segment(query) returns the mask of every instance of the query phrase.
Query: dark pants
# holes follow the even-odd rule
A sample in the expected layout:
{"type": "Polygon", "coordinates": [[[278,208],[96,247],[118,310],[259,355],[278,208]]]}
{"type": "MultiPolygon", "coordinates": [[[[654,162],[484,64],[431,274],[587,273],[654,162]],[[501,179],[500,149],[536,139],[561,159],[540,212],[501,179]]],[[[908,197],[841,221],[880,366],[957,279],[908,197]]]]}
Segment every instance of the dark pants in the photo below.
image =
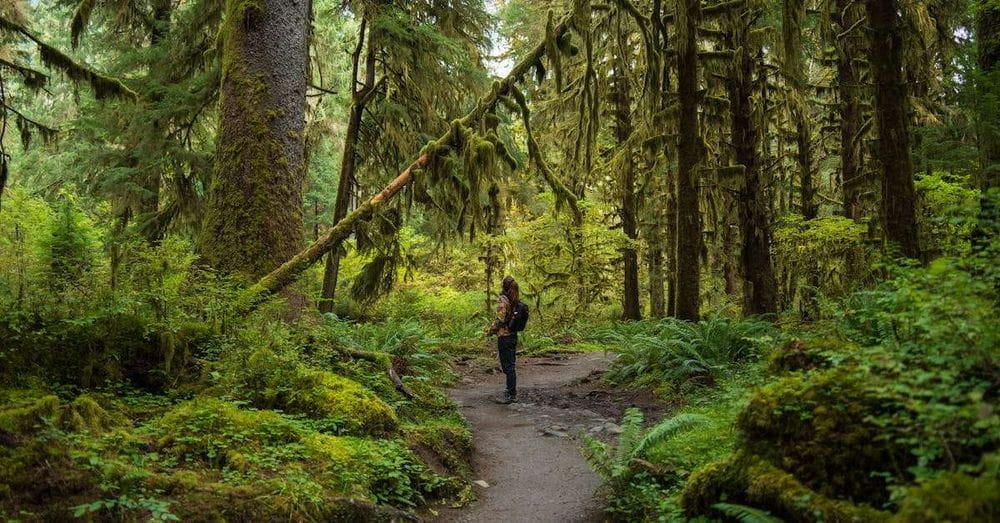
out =
{"type": "Polygon", "coordinates": [[[508,394],[512,396],[516,395],[516,374],[515,365],[517,340],[517,334],[508,336],[498,337],[498,348],[500,365],[502,370],[506,376],[506,389],[508,394]]]}

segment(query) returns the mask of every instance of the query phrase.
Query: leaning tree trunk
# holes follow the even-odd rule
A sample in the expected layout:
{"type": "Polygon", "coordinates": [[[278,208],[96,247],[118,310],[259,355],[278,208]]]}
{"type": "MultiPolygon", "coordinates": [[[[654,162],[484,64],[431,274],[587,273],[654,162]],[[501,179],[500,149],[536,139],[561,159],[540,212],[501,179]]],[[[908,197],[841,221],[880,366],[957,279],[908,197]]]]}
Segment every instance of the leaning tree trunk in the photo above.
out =
{"type": "MultiPolygon", "coordinates": [[[[357,161],[357,149],[362,121],[365,109],[376,88],[375,80],[376,72],[376,48],[371,37],[371,31],[367,29],[367,20],[363,19],[360,25],[357,46],[353,55],[352,82],[352,102],[341,161],[341,168],[333,217],[333,224],[343,220],[347,215],[355,185],[355,176],[357,161]],[[361,52],[367,33],[369,35],[365,63],[365,79],[362,87],[358,90],[357,83],[361,52]]],[[[339,242],[327,255],[319,310],[324,313],[333,311],[335,294],[339,275],[341,247],[339,242]]]]}
{"type": "Polygon", "coordinates": [[[638,272],[639,268],[637,251],[635,244],[638,238],[636,214],[637,210],[635,190],[635,168],[633,158],[627,142],[632,133],[631,106],[631,99],[627,76],[628,60],[623,54],[627,46],[624,40],[624,34],[619,26],[618,54],[614,72],[615,130],[619,147],[626,148],[621,188],[622,193],[621,212],[623,231],[631,243],[623,249],[624,271],[623,320],[641,320],[641,310],[638,272]]]}
{"type": "Polygon", "coordinates": [[[698,89],[697,34],[701,13],[700,0],[676,0],[678,94],[680,116],[679,120],[677,206],[678,217],[677,238],[677,295],[676,312],[679,319],[694,321],[699,320],[700,294],[700,259],[702,247],[701,217],[699,208],[700,194],[698,179],[698,169],[702,152],[702,146],[698,116],[698,89]]]}
{"type": "Polygon", "coordinates": [[[258,277],[279,266],[297,253],[303,242],[302,196],[304,172],[304,122],[310,24],[310,0],[227,0],[225,17],[220,37],[223,55],[220,125],[216,153],[215,176],[210,190],[201,249],[207,261],[218,270],[258,277]]]}
{"type": "Polygon", "coordinates": [[[837,86],[839,98],[840,136],[841,184],[843,188],[843,211],[845,216],[859,222],[863,216],[861,196],[864,188],[863,166],[861,160],[863,113],[858,89],[861,81],[860,66],[858,59],[859,39],[861,35],[860,21],[863,16],[862,7],[851,0],[837,0],[835,11],[837,24],[841,32],[834,43],[837,50],[837,86]]]}
{"type": "Polygon", "coordinates": [[[770,314],[777,312],[777,287],[770,253],[771,233],[763,190],[760,156],[758,150],[760,139],[759,122],[765,121],[764,108],[756,107],[752,97],[755,82],[753,77],[755,53],[760,51],[750,46],[748,35],[754,14],[746,9],[741,9],[730,15],[731,21],[729,48],[739,49],[731,64],[727,83],[730,108],[732,141],[737,163],[744,167],[743,186],[738,198],[738,208],[741,242],[740,254],[741,270],[744,280],[744,313],[749,315],[770,314]]]}
{"type": "Polygon", "coordinates": [[[876,119],[877,123],[879,160],[881,175],[881,209],[885,240],[903,255],[912,258],[920,258],[915,211],[915,195],[908,123],[908,91],[903,79],[902,21],[899,12],[899,0],[866,0],[871,39],[868,56],[874,80],[876,119]]]}

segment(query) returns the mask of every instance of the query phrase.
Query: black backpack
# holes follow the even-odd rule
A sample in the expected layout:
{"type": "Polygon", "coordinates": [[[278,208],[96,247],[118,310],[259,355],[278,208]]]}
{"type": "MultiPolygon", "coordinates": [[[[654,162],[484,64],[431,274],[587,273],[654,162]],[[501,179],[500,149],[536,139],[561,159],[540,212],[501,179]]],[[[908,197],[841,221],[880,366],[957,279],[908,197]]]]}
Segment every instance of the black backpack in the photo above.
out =
{"type": "Polygon", "coordinates": [[[520,332],[525,329],[529,316],[529,310],[527,305],[523,301],[518,301],[513,307],[510,319],[508,321],[508,328],[513,332],[520,332]]]}

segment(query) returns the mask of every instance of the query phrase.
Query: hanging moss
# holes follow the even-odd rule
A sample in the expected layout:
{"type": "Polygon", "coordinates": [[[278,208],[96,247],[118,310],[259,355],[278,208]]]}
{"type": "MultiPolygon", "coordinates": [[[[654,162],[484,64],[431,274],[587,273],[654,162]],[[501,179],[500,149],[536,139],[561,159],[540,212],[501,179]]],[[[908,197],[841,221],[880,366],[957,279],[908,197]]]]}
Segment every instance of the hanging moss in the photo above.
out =
{"type": "Polygon", "coordinates": [[[555,31],[555,26],[554,13],[549,10],[547,20],[545,41],[546,55],[552,65],[556,81],[557,92],[561,92],[563,84],[563,74],[561,60],[561,52],[559,48],[559,37],[555,31]]]}
{"type": "Polygon", "coordinates": [[[96,98],[100,100],[111,98],[128,98],[135,99],[139,96],[132,90],[119,80],[101,74],[84,64],[80,64],[61,51],[42,40],[27,28],[5,16],[0,16],[0,29],[10,32],[18,33],[32,41],[37,46],[42,62],[48,67],[59,70],[68,76],[72,81],[89,85],[94,92],[96,98]]]}

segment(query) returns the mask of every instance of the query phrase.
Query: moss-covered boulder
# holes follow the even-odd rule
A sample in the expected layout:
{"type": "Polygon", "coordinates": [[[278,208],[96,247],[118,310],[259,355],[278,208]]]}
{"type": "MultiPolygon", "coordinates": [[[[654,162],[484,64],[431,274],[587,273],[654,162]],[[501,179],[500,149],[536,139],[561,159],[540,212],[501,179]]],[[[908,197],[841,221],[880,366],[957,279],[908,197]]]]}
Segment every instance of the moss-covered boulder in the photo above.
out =
{"type": "Polygon", "coordinates": [[[878,505],[888,499],[884,472],[900,476],[915,459],[909,450],[887,437],[878,419],[896,414],[902,408],[863,370],[849,366],[787,376],[758,390],[738,418],[738,427],[742,434],[739,446],[745,452],[765,459],[791,474],[805,485],[823,495],[878,505]]]}
{"type": "Polygon", "coordinates": [[[698,470],[689,478],[681,495],[681,504],[685,512],[691,516],[711,514],[713,505],[723,500],[734,503],[763,508],[786,521],[799,522],[853,523],[887,521],[890,515],[864,505],[856,505],[846,501],[829,498],[804,485],[792,475],[760,457],[744,453],[738,453],[729,459],[709,465],[698,470]]]}
{"type": "Polygon", "coordinates": [[[330,417],[342,420],[351,432],[373,435],[388,435],[396,430],[399,422],[394,410],[381,399],[353,380],[329,372],[303,368],[298,371],[289,385],[290,391],[283,403],[284,410],[294,413],[299,413],[318,418],[330,417]]]}
{"type": "Polygon", "coordinates": [[[233,367],[227,381],[233,396],[247,399],[255,406],[262,409],[274,409],[293,414],[300,414],[316,419],[333,418],[343,423],[346,429],[353,434],[383,436],[390,435],[397,429],[399,422],[395,410],[370,390],[353,380],[332,372],[308,367],[293,357],[279,354],[269,349],[254,351],[244,362],[229,364],[233,367]]]}
{"type": "Polygon", "coordinates": [[[45,425],[71,432],[83,432],[102,433],[115,427],[128,424],[128,420],[111,401],[92,394],[82,394],[66,405],[54,395],[38,391],[24,390],[11,390],[4,393],[8,401],[5,407],[0,408],[0,434],[6,434],[8,438],[32,434],[45,425]]]}
{"type": "Polygon", "coordinates": [[[32,432],[45,423],[54,421],[58,415],[61,405],[58,397],[51,395],[44,395],[36,398],[26,398],[12,404],[0,411],[0,433],[6,433],[10,436],[28,434],[32,432]]]}

